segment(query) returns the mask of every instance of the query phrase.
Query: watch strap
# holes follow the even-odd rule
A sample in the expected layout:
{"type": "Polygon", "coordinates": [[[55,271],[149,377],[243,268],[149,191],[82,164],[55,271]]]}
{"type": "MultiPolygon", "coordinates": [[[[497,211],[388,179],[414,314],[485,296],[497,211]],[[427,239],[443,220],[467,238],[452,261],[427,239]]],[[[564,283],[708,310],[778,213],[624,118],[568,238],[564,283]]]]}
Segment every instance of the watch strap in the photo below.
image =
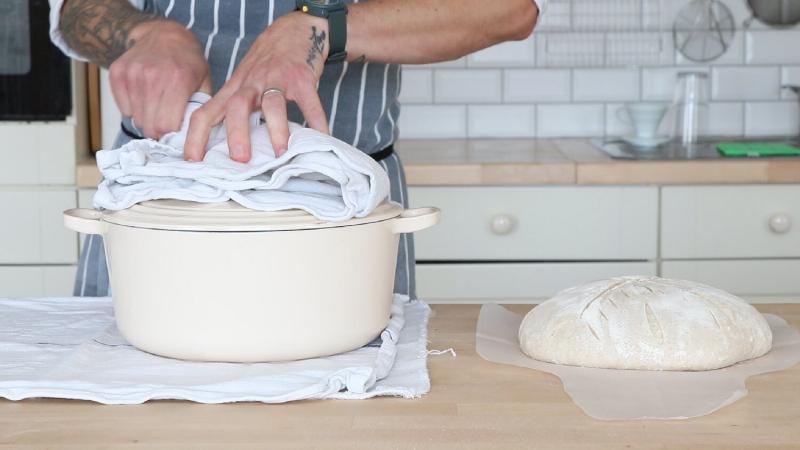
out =
{"type": "Polygon", "coordinates": [[[347,19],[346,21],[347,11],[346,7],[329,12],[327,17],[329,25],[329,43],[330,47],[328,57],[326,63],[334,63],[344,61],[347,56],[346,48],[347,34],[347,19]]]}

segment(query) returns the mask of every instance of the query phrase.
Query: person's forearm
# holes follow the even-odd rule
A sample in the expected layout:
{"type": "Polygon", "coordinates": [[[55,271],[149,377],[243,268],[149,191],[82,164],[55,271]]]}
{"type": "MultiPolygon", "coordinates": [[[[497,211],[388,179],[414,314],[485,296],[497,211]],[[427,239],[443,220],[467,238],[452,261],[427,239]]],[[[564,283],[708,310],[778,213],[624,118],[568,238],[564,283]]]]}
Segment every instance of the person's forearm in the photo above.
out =
{"type": "Polygon", "coordinates": [[[67,44],[80,55],[101,66],[107,67],[131,46],[136,38],[136,33],[132,31],[137,25],[154,20],[160,20],[155,16],[144,13],[130,5],[127,0],[67,0],[62,8],[59,28],[67,44]]]}
{"type": "Polygon", "coordinates": [[[496,1],[474,0],[372,0],[350,5],[348,17],[348,36],[347,49],[350,60],[364,59],[371,61],[412,64],[428,63],[454,59],[504,41],[524,39],[532,32],[539,11],[532,0],[508,0],[496,1]]]}

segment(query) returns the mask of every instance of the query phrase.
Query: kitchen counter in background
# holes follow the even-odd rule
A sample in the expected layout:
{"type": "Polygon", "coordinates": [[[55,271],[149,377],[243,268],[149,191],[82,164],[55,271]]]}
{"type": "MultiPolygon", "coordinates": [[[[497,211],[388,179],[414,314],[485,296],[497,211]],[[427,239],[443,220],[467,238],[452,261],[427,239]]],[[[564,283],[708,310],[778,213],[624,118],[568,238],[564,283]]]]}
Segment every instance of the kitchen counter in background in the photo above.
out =
{"type": "MultiPolygon", "coordinates": [[[[800,158],[727,159],[677,161],[636,161],[614,160],[591,144],[588,139],[421,139],[399,141],[396,147],[405,165],[409,185],[561,185],[568,184],[591,185],[657,184],[743,184],[800,183],[800,158]]],[[[101,179],[93,158],[87,157],[77,163],[77,185],[81,188],[95,188],[101,179]]]]}
{"type": "MultiPolygon", "coordinates": [[[[660,421],[598,421],[587,416],[567,397],[558,378],[547,373],[490,363],[476,355],[474,345],[476,319],[480,308],[475,305],[435,305],[429,328],[430,349],[454,348],[456,359],[447,354],[429,357],[432,392],[420,399],[379,398],[361,401],[304,401],[281,405],[248,404],[202,405],[181,401],[155,401],[133,406],[102,406],[92,402],[44,399],[15,402],[0,400],[0,447],[22,449],[65,447],[80,449],[108,449],[223,448],[228,449],[281,448],[394,449],[399,448],[439,449],[474,448],[683,448],[687,449],[774,448],[796,448],[800,438],[800,366],[748,379],[748,396],[710,415],[686,420],[660,421]]],[[[800,326],[800,305],[759,305],[760,311],[778,314],[796,327],[800,326]]],[[[511,308],[521,313],[530,308],[520,305],[511,308]]]]}

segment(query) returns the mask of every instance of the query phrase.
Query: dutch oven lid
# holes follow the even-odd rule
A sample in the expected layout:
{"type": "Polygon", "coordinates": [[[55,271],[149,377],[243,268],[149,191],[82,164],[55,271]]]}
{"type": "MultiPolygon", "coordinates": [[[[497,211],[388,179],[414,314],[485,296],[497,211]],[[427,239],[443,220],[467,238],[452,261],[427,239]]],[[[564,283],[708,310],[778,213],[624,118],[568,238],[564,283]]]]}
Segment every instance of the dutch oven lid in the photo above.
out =
{"type": "Polygon", "coordinates": [[[249,209],[232,201],[213,203],[201,203],[178,200],[153,200],[140,203],[128,209],[116,211],[104,211],[102,220],[115,224],[140,228],[183,231],[280,231],[330,228],[366,224],[386,220],[400,215],[404,209],[397,203],[387,201],[379,205],[370,215],[341,222],[330,222],[321,220],[302,210],[290,210],[274,212],[266,212],[249,209]]]}

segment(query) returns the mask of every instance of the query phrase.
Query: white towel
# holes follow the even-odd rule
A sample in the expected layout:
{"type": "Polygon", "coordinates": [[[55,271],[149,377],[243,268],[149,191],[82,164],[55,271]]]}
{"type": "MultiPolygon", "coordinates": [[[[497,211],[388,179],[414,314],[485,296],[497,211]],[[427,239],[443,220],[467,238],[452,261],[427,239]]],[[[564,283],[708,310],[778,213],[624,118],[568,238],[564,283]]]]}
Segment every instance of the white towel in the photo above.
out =
{"type": "Polygon", "coordinates": [[[430,309],[423,301],[411,301],[405,296],[396,295],[389,326],[382,334],[380,343],[335,356],[291,362],[250,364],[190,362],[160,357],[137,350],[122,339],[113,325],[113,311],[110,297],[92,298],[88,297],[0,300],[0,396],[12,400],[41,397],[89,400],[106,404],[137,404],[152,399],[181,399],[205,403],[248,401],[276,403],[305,399],[362,399],[380,395],[414,398],[427,393],[430,387],[426,365],[427,325],[430,309]]]}
{"type": "Polygon", "coordinates": [[[211,97],[198,92],[190,99],[180,131],[167,134],[158,141],[147,139],[131,141],[117,149],[97,152],[97,164],[104,178],[94,198],[95,207],[116,210],[128,208],[141,201],[165,198],[206,202],[233,200],[248,208],[265,211],[299,209],[309,212],[321,220],[340,221],[367,216],[389,195],[389,180],[385,171],[369,156],[348,144],[332,137],[290,122],[290,136],[287,152],[276,159],[265,124],[260,123],[261,113],[253,113],[250,118],[252,157],[248,164],[230,160],[224,124],[212,129],[204,161],[190,162],[183,160],[183,147],[191,114],[211,97]]]}

